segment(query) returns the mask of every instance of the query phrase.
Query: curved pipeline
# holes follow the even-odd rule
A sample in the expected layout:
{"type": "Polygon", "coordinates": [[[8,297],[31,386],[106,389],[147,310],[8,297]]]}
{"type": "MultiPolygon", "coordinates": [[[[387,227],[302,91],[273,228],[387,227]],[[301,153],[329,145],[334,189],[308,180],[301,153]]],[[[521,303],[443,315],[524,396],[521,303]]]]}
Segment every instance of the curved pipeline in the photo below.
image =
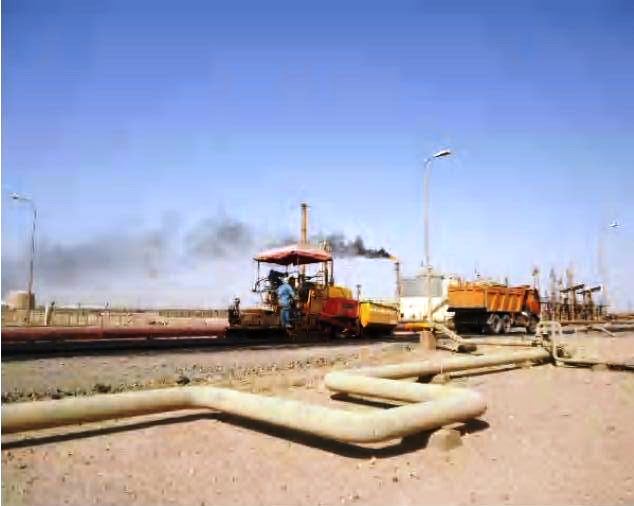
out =
{"type": "Polygon", "coordinates": [[[486,410],[486,403],[480,394],[471,390],[447,386],[401,382],[393,379],[432,374],[533,360],[540,361],[550,356],[545,350],[528,350],[523,352],[503,353],[480,357],[453,357],[448,359],[365,368],[346,372],[332,372],[325,376],[326,386],[333,391],[399,401],[409,403],[392,409],[356,412],[309,404],[300,401],[270,397],[210,386],[195,386],[113,394],[96,395],[91,397],[9,404],[2,407],[2,432],[7,433],[93,421],[186,409],[208,408],[243,417],[340,441],[358,443],[379,442],[477,417],[486,410]]]}
{"type": "Polygon", "coordinates": [[[223,388],[200,386],[95,396],[79,399],[67,399],[10,405],[2,408],[2,432],[9,433],[93,421],[186,409],[207,408],[275,425],[345,442],[379,442],[477,416],[485,411],[486,405],[480,394],[472,391],[435,385],[413,384],[405,385],[400,381],[363,378],[369,380],[356,393],[372,391],[372,395],[380,397],[374,389],[379,389],[391,399],[408,401],[413,403],[387,410],[356,412],[309,404],[295,400],[269,397],[223,388]]]}
{"type": "Polygon", "coordinates": [[[619,361],[612,361],[575,358],[565,357],[562,355],[564,346],[561,344],[563,339],[563,331],[560,323],[555,321],[545,321],[538,324],[538,334],[544,335],[546,340],[550,341],[549,345],[553,360],[556,366],[567,365],[577,367],[591,367],[601,365],[611,368],[629,370],[634,370],[634,359],[619,361]]]}

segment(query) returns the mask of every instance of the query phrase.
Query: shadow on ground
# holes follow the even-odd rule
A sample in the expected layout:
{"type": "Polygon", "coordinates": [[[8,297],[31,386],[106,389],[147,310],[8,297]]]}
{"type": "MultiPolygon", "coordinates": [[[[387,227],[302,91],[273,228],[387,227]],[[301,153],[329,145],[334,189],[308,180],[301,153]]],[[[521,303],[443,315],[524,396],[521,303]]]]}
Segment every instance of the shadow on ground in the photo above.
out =
{"type": "MultiPolygon", "coordinates": [[[[122,424],[110,427],[84,430],[66,433],[32,437],[28,436],[23,439],[2,443],[2,450],[6,450],[50,444],[72,440],[95,437],[161,426],[176,423],[183,423],[201,420],[217,420],[238,427],[270,436],[339,455],[344,457],[356,459],[379,458],[387,458],[413,452],[425,448],[433,431],[427,431],[402,438],[396,443],[392,442],[385,446],[363,446],[335,441],[293,430],[277,427],[266,423],[249,420],[236,416],[223,413],[211,413],[207,412],[173,416],[147,421],[122,424]]],[[[455,427],[462,435],[481,431],[487,429],[489,425],[486,421],[475,419],[455,427]]]]}

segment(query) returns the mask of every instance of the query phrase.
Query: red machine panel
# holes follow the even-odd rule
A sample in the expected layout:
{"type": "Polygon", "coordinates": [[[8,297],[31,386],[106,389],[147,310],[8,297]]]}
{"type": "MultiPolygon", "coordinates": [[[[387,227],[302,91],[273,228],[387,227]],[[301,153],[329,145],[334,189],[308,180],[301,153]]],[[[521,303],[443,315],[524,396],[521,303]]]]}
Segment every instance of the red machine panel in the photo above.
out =
{"type": "Polygon", "coordinates": [[[321,316],[329,318],[343,318],[356,319],[358,316],[358,300],[335,297],[330,297],[325,300],[321,316]]]}

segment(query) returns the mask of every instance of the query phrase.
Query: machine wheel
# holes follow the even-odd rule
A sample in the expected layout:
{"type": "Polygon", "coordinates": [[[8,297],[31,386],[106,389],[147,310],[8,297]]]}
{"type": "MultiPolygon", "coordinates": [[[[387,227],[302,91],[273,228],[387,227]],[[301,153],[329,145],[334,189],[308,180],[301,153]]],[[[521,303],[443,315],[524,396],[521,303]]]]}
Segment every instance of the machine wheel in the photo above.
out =
{"type": "Polygon", "coordinates": [[[501,321],[501,332],[504,334],[509,334],[511,330],[511,320],[510,315],[506,314],[502,316],[501,321]]]}
{"type": "Polygon", "coordinates": [[[488,322],[488,330],[490,334],[492,334],[496,335],[500,333],[502,329],[502,322],[500,317],[496,314],[493,314],[489,317],[488,322]]]}
{"type": "Polygon", "coordinates": [[[331,340],[335,338],[336,336],[336,329],[331,325],[327,324],[323,324],[321,325],[320,326],[320,332],[323,338],[326,339],[331,340]]]}
{"type": "Polygon", "coordinates": [[[454,331],[458,334],[460,335],[466,333],[467,331],[467,327],[463,325],[454,325],[454,331]]]}
{"type": "Polygon", "coordinates": [[[538,319],[534,316],[530,316],[528,325],[526,328],[527,333],[530,334],[535,334],[537,329],[538,319]]]}

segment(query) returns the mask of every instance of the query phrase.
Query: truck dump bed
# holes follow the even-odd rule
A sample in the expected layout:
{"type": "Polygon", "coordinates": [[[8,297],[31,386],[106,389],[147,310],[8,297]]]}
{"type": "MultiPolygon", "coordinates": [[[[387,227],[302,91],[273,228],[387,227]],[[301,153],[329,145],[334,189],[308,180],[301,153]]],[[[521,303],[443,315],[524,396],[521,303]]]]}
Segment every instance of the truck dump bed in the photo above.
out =
{"type": "Polygon", "coordinates": [[[491,285],[470,283],[457,286],[450,286],[448,290],[448,311],[454,311],[462,309],[480,310],[490,313],[516,313],[526,310],[539,315],[539,300],[533,289],[528,286],[509,287],[504,285],[491,285]]]}

